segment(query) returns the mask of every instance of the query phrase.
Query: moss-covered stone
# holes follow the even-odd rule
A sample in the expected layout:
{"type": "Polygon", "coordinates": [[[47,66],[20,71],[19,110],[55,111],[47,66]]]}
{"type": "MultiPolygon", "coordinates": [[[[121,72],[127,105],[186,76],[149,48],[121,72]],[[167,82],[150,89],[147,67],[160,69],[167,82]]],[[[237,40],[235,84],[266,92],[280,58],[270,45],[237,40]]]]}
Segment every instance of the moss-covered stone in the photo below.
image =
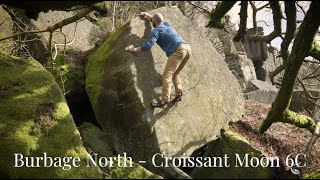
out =
{"type": "Polygon", "coordinates": [[[61,90],[65,89],[64,90],[67,95],[69,94],[73,95],[72,94],[78,93],[84,91],[85,85],[84,87],[85,79],[85,75],[84,68],[82,67],[77,67],[67,64],[65,64],[60,66],[56,69],[49,69],[50,73],[51,72],[60,88],[61,90]]]}
{"type": "MultiPolygon", "coordinates": [[[[163,179],[162,177],[149,171],[140,165],[136,163],[132,163],[132,167],[121,167],[115,166],[109,169],[110,176],[107,178],[116,179],[163,179]]],[[[121,158],[121,164],[124,164],[125,159],[123,158],[121,158]]],[[[127,165],[129,161],[127,160],[127,165]]]]}
{"type": "Polygon", "coordinates": [[[0,78],[0,143],[0,155],[0,177],[15,178],[102,178],[100,169],[95,167],[86,167],[87,152],[83,146],[80,139],[80,135],[74,123],[67,104],[60,89],[51,74],[42,67],[37,61],[28,59],[22,59],[6,56],[1,53],[0,58],[0,69],[1,73],[0,78]],[[64,170],[60,167],[49,167],[32,168],[28,167],[14,168],[14,153],[20,153],[25,156],[30,157],[43,157],[45,151],[49,157],[81,157],[81,162],[80,167],[73,167],[69,170],[64,170]]]}
{"type": "Polygon", "coordinates": [[[263,168],[262,166],[254,167],[240,167],[238,161],[237,163],[238,167],[236,167],[236,154],[243,160],[246,154],[248,154],[248,159],[252,157],[256,157],[260,159],[264,156],[261,152],[252,147],[246,139],[240,135],[235,133],[231,131],[226,131],[222,133],[220,138],[210,144],[204,156],[205,157],[224,157],[225,154],[229,157],[228,161],[229,167],[207,167],[209,168],[204,167],[196,168],[191,172],[191,176],[194,178],[206,179],[210,178],[211,179],[240,179],[244,178],[249,179],[256,178],[260,179],[271,178],[271,172],[269,168],[263,168]]]}
{"type": "Polygon", "coordinates": [[[86,74],[90,74],[91,75],[86,77],[86,88],[89,93],[90,91],[90,99],[93,106],[95,106],[97,103],[98,98],[103,91],[104,89],[101,76],[104,72],[105,70],[108,57],[114,53],[114,48],[116,44],[119,37],[120,37],[124,30],[128,30],[128,29],[127,25],[124,25],[120,28],[110,36],[96,52],[89,56],[89,63],[87,63],[86,68],[86,74]],[[91,72],[94,71],[94,73],[91,72]]]}
{"type": "Polygon", "coordinates": [[[309,174],[304,177],[306,179],[320,179],[320,170],[318,170],[314,172],[309,174]]]}

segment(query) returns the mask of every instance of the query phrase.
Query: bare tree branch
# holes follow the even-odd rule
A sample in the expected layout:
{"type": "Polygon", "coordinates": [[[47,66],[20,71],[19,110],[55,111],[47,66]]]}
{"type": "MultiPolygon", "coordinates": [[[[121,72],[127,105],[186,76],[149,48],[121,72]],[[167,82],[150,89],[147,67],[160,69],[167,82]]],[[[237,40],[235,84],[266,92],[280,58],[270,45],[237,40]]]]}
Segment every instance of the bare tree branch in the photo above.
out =
{"type": "Polygon", "coordinates": [[[204,8],[199,6],[195,4],[191,1],[187,1],[189,4],[198,9],[199,9],[204,13],[208,15],[210,14],[210,10],[209,12],[206,8],[205,10],[204,8]]]}
{"type": "Polygon", "coordinates": [[[275,69],[274,71],[269,73],[269,78],[272,84],[274,84],[274,77],[285,69],[287,65],[288,53],[288,48],[290,44],[294,37],[296,30],[296,8],[294,2],[290,1],[285,1],[285,11],[287,19],[287,26],[285,36],[281,44],[281,48],[280,53],[283,60],[283,64],[275,69]]]}
{"type": "Polygon", "coordinates": [[[298,1],[295,1],[295,3],[303,13],[305,16],[306,14],[306,13],[302,6],[300,5],[298,1]]]}
{"type": "Polygon", "coordinates": [[[240,20],[239,31],[238,29],[237,33],[234,38],[233,41],[239,42],[243,38],[246,33],[247,21],[247,13],[248,5],[248,1],[242,1],[241,3],[241,7],[239,15],[240,15],[240,20]]]}
{"type": "Polygon", "coordinates": [[[249,38],[251,40],[260,41],[264,41],[268,43],[269,43],[274,39],[279,36],[281,36],[281,22],[282,14],[280,5],[278,1],[270,1],[269,3],[272,10],[273,15],[274,27],[274,31],[270,33],[271,34],[265,36],[263,35],[250,35],[249,38]]]}
{"type": "Polygon", "coordinates": [[[208,24],[206,27],[214,28],[223,29],[225,21],[224,23],[224,17],[228,11],[232,8],[237,1],[221,1],[223,2],[219,2],[215,9],[213,9],[210,13],[210,20],[208,24]]]}
{"type": "Polygon", "coordinates": [[[267,7],[271,4],[268,3],[264,5],[258,8],[257,7],[257,11],[262,10],[262,9],[267,7]]]}
{"type": "Polygon", "coordinates": [[[318,67],[312,72],[306,76],[301,79],[303,80],[312,79],[317,77],[320,76],[320,73],[318,74],[315,73],[320,69],[320,66],[318,67]],[[315,74],[317,75],[314,75],[315,74]]]}
{"type": "Polygon", "coordinates": [[[253,1],[249,1],[250,4],[252,8],[252,15],[253,23],[252,21],[253,25],[253,29],[254,33],[252,34],[256,35],[258,34],[257,25],[257,19],[256,21],[257,14],[256,16],[257,12],[257,9],[253,1]]]}

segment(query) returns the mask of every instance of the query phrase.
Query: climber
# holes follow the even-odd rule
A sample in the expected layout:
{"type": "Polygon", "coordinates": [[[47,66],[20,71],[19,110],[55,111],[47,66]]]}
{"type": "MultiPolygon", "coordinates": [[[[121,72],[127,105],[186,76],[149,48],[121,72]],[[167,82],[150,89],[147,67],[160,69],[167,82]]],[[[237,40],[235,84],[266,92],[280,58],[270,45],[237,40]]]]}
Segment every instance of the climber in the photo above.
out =
{"type": "Polygon", "coordinates": [[[191,57],[191,48],[178,34],[168,23],[163,21],[163,14],[157,13],[152,16],[145,12],[141,12],[139,15],[144,17],[148,19],[152,24],[154,28],[148,40],[143,44],[139,47],[135,47],[132,45],[127,46],[125,50],[135,53],[149,50],[153,46],[155,42],[159,45],[166,54],[168,58],[165,69],[162,76],[162,84],[163,82],[162,92],[159,100],[155,103],[151,103],[152,107],[166,108],[168,103],[170,102],[171,89],[172,85],[172,80],[174,85],[176,93],[175,98],[171,101],[176,102],[181,101],[182,91],[182,84],[179,75],[180,72],[191,57]]]}

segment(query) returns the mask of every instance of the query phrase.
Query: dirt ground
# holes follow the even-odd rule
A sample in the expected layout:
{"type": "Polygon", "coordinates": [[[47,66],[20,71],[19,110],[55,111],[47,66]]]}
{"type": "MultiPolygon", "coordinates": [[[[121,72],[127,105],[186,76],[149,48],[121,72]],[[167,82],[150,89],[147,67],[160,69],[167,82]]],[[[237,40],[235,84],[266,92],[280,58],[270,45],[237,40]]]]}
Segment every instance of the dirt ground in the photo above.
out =
{"type": "MultiPolygon", "coordinates": [[[[308,130],[301,128],[296,127],[290,124],[280,123],[274,123],[263,135],[259,135],[258,131],[259,127],[264,119],[266,118],[267,114],[271,107],[271,105],[264,104],[253,101],[247,100],[245,104],[245,110],[246,108],[245,116],[239,121],[230,125],[230,129],[242,135],[249,141],[252,146],[261,151],[265,154],[272,157],[279,157],[285,159],[288,155],[292,154],[293,159],[298,153],[305,153],[306,146],[312,135],[308,130]]],[[[310,173],[320,169],[320,142],[319,138],[316,143],[313,149],[310,160],[304,173],[310,173]]]]}

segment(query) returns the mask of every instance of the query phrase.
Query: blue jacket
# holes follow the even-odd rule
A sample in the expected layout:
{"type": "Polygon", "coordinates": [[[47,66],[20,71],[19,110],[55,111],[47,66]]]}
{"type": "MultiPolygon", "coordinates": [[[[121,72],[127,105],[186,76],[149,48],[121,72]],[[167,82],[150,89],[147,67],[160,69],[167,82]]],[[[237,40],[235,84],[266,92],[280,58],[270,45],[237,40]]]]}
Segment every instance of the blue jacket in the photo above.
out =
{"type": "Polygon", "coordinates": [[[176,50],[182,43],[187,44],[178,34],[167,22],[164,22],[160,24],[152,31],[150,36],[147,42],[146,42],[141,46],[140,47],[142,51],[146,51],[150,49],[154,44],[156,42],[166,53],[167,57],[168,57],[173,54],[176,50]]]}

